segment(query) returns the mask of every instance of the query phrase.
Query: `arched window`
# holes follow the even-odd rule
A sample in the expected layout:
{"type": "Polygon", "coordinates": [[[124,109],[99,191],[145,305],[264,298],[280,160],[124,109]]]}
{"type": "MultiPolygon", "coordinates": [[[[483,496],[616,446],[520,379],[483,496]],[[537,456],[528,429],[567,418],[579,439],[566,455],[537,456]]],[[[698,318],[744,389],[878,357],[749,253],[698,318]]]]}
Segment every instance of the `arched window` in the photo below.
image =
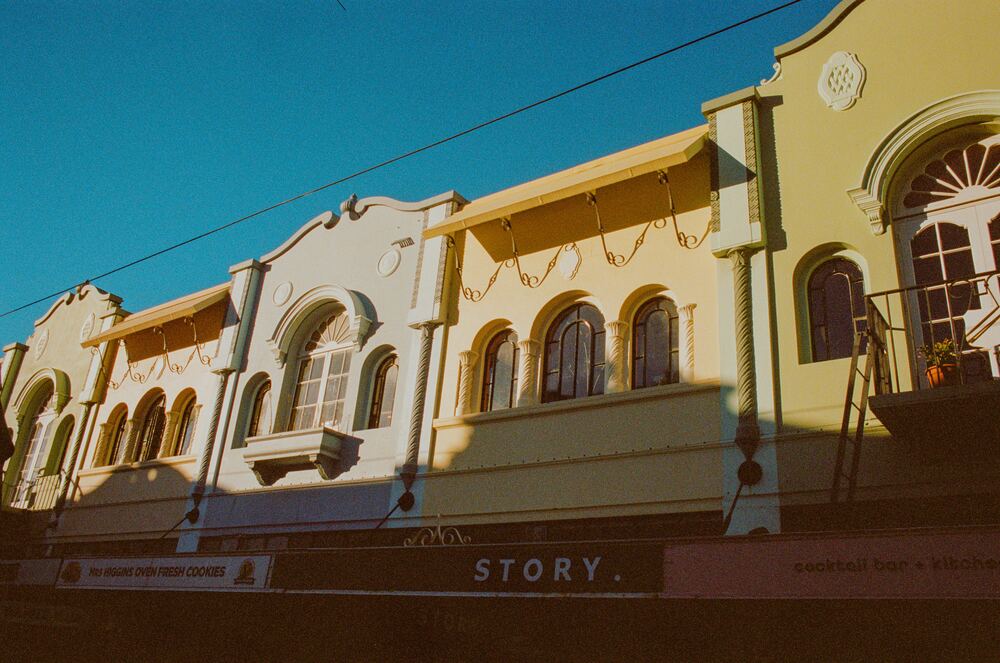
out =
{"type": "Polygon", "coordinates": [[[999,215],[991,220],[989,226],[989,233],[992,250],[994,258],[994,264],[998,270],[1000,267],[1000,215],[999,215]]]}
{"type": "Polygon", "coordinates": [[[125,442],[125,433],[128,415],[127,408],[121,407],[111,419],[108,424],[109,435],[107,443],[107,450],[103,459],[97,462],[110,465],[115,465],[124,462],[125,442]]]}
{"type": "Polygon", "coordinates": [[[196,398],[192,395],[186,402],[181,412],[181,416],[177,431],[177,443],[175,447],[175,455],[185,455],[191,453],[196,421],[196,398]]]}
{"type": "Polygon", "coordinates": [[[53,409],[53,389],[50,383],[34,400],[35,405],[31,412],[31,416],[25,419],[28,432],[24,443],[26,448],[21,466],[13,502],[14,506],[27,507],[32,494],[34,481],[44,468],[55,427],[52,423],[56,415],[53,409]]]}
{"type": "Polygon", "coordinates": [[[270,380],[265,380],[257,389],[254,396],[246,437],[254,437],[267,434],[271,429],[271,406],[270,402],[271,392],[271,384],[270,380]]]}
{"type": "Polygon", "coordinates": [[[855,334],[864,331],[867,325],[864,298],[864,284],[862,272],[855,263],[845,258],[835,257],[822,263],[812,271],[807,285],[809,318],[813,361],[822,361],[851,356],[855,334]]]}
{"type": "Polygon", "coordinates": [[[375,372],[371,404],[367,425],[368,428],[378,428],[390,426],[392,421],[394,398],[398,374],[398,359],[396,355],[390,355],[380,362],[375,372]]]}
{"type": "Polygon", "coordinates": [[[514,330],[506,329],[497,334],[490,340],[485,353],[482,395],[480,409],[483,412],[510,408],[514,406],[517,392],[519,365],[519,350],[517,346],[518,338],[514,330]]]}
{"type": "Polygon", "coordinates": [[[162,444],[165,422],[165,406],[166,400],[164,395],[160,393],[146,409],[139,435],[132,457],[132,462],[149,460],[157,457],[162,444]]]}
{"type": "Polygon", "coordinates": [[[679,382],[678,341],[678,314],[674,302],[665,297],[659,297],[644,304],[637,312],[633,323],[632,354],[633,363],[632,384],[634,389],[679,382]]]}
{"type": "Polygon", "coordinates": [[[546,336],[543,402],[549,402],[602,394],[604,390],[605,336],[603,315],[591,304],[579,303],[562,312],[550,327],[546,336]]]}
{"type": "Polygon", "coordinates": [[[305,344],[300,358],[289,428],[293,430],[316,428],[323,425],[339,428],[343,418],[347,382],[352,351],[350,340],[348,315],[342,312],[330,316],[321,322],[305,344]]]}

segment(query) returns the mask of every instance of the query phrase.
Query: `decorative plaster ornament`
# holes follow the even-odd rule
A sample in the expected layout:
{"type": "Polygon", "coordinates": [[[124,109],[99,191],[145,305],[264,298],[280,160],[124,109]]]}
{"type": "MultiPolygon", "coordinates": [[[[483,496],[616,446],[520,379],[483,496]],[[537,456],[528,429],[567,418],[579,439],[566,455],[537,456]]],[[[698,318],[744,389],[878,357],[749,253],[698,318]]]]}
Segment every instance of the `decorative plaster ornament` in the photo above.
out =
{"type": "Polygon", "coordinates": [[[80,339],[81,343],[89,339],[93,331],[96,319],[95,315],[92,311],[84,321],[80,331],[80,339]]]}
{"type": "Polygon", "coordinates": [[[384,278],[393,274],[399,266],[401,261],[401,254],[398,249],[392,248],[384,253],[380,258],[377,265],[377,271],[380,276],[384,278]]]}
{"type": "Polygon", "coordinates": [[[576,276],[582,261],[582,257],[575,243],[564,246],[559,255],[557,265],[560,272],[567,280],[572,280],[576,276]]]}
{"type": "Polygon", "coordinates": [[[34,356],[36,360],[42,357],[46,349],[49,338],[49,330],[45,328],[41,333],[34,346],[34,356]]]}
{"type": "Polygon", "coordinates": [[[866,71],[854,54],[841,51],[833,53],[822,69],[817,85],[818,92],[828,107],[839,112],[851,108],[861,96],[866,76],[866,71]]]}
{"type": "Polygon", "coordinates": [[[292,283],[287,281],[278,285],[275,289],[272,296],[272,300],[275,305],[280,306],[286,303],[291,296],[293,288],[292,283]]]}

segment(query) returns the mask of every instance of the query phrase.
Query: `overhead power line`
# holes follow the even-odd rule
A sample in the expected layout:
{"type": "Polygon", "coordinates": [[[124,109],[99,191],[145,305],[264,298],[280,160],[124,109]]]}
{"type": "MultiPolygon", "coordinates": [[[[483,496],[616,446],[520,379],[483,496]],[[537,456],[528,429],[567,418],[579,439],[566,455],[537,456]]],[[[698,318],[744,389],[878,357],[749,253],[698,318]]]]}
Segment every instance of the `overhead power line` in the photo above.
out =
{"type": "Polygon", "coordinates": [[[2,318],[68,292],[83,285],[106,277],[215,234],[273,210],[324,190],[411,157],[508,119],[643,65],[740,27],[798,4],[804,0],[792,0],[684,42],[596,77],[455,133],[349,174],[253,212],[189,238],[86,279],[82,282],[53,292],[1,313],[2,318]]]}

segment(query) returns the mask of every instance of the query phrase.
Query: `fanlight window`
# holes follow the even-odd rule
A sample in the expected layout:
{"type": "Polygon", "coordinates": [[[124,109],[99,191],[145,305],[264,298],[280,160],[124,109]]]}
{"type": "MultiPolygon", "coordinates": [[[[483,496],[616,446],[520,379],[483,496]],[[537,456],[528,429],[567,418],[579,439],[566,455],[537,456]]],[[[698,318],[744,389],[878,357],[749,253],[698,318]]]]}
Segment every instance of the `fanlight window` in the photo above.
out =
{"type": "Polygon", "coordinates": [[[864,282],[860,268],[852,261],[842,258],[835,258],[824,262],[813,271],[808,283],[808,300],[813,362],[852,356],[854,336],[864,331],[867,325],[864,298],[864,282]]]}
{"type": "Polygon", "coordinates": [[[678,343],[678,315],[674,302],[662,296],[644,304],[636,314],[633,329],[632,357],[633,361],[633,389],[679,382],[678,343]]]}
{"type": "Polygon", "coordinates": [[[519,364],[519,350],[517,346],[518,338],[514,331],[507,329],[495,335],[488,344],[485,355],[481,408],[483,412],[510,408],[514,406],[517,391],[519,364]]]}
{"type": "Polygon", "coordinates": [[[905,207],[914,208],[947,201],[974,187],[980,189],[985,193],[990,189],[1000,189],[1000,142],[987,145],[977,143],[961,150],[957,149],[949,152],[941,158],[928,163],[923,172],[912,180],[909,191],[902,202],[905,207]]]}
{"type": "Polygon", "coordinates": [[[543,402],[565,400],[604,393],[604,318],[594,306],[582,303],[573,306],[562,313],[549,329],[546,340],[545,359],[545,378],[543,396],[543,402]]]}
{"type": "Polygon", "coordinates": [[[397,355],[391,355],[383,360],[379,365],[375,373],[371,405],[368,420],[368,428],[380,428],[390,426],[392,422],[394,399],[399,370],[397,355]]]}
{"type": "Polygon", "coordinates": [[[165,406],[166,400],[164,395],[160,394],[149,406],[144,417],[140,434],[136,442],[136,447],[132,457],[136,461],[143,461],[156,458],[159,453],[162,444],[165,425],[165,406]]]}
{"type": "Polygon", "coordinates": [[[342,421],[345,402],[346,389],[352,351],[349,342],[349,321],[346,313],[341,312],[330,316],[321,322],[305,344],[300,359],[297,381],[289,428],[295,430],[314,428],[325,425],[337,428],[342,421]]]}

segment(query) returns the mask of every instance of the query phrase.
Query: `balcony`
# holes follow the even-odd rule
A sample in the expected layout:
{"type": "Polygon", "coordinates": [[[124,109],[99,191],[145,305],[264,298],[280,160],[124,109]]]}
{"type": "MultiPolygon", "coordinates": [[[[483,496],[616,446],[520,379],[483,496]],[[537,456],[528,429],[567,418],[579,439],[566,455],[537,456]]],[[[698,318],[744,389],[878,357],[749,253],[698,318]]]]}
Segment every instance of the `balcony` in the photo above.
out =
{"type": "Polygon", "coordinates": [[[4,506],[13,510],[26,511],[46,511],[54,508],[58,499],[65,477],[61,472],[57,474],[21,477],[9,484],[4,482],[4,506]]]}
{"type": "Polygon", "coordinates": [[[1000,451],[1000,270],[965,278],[871,294],[866,297],[869,348],[874,394],[869,400],[869,406],[894,437],[909,442],[925,453],[938,457],[1000,451]],[[953,365],[939,378],[928,370],[927,348],[943,341],[954,345],[953,359],[942,363],[953,365]]]}
{"type": "Polygon", "coordinates": [[[243,455],[244,460],[262,485],[272,485],[291,471],[316,469],[323,479],[333,479],[338,473],[342,445],[347,436],[328,427],[320,427],[312,429],[291,431],[248,438],[243,455]]]}

